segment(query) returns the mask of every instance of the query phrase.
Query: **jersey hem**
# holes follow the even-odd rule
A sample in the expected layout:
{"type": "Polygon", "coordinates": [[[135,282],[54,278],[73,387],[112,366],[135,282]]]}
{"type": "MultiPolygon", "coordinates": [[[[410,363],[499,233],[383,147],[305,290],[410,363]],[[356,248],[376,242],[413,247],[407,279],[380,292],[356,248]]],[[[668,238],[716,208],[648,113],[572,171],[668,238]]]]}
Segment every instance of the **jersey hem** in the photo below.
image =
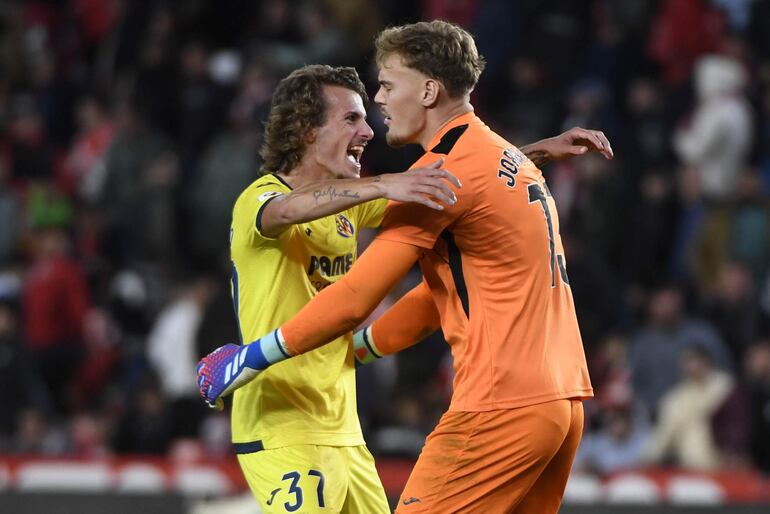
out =
{"type": "Polygon", "coordinates": [[[509,400],[485,403],[474,403],[473,405],[463,402],[452,402],[447,411],[460,412],[480,412],[505,409],[519,408],[562,399],[575,399],[584,400],[593,397],[593,388],[587,388],[569,391],[509,400]]]}
{"type": "Polygon", "coordinates": [[[348,433],[344,434],[336,433],[332,434],[324,433],[303,433],[295,436],[287,437],[265,437],[261,438],[258,436],[233,438],[233,444],[237,444],[252,443],[256,441],[261,441],[265,449],[270,449],[307,444],[323,446],[342,447],[357,446],[366,445],[365,441],[361,433],[348,433]]]}

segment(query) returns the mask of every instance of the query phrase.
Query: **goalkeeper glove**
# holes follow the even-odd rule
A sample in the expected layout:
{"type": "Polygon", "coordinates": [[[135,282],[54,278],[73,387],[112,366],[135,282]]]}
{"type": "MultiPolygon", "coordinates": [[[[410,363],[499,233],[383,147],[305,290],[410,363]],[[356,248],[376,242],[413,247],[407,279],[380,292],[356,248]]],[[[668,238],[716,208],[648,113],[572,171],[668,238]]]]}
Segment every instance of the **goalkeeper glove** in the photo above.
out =
{"type": "Polygon", "coordinates": [[[372,362],[382,357],[382,355],[375,345],[372,336],[371,326],[368,326],[363,329],[358,331],[353,334],[353,345],[356,362],[355,361],[356,368],[372,362]]]}
{"type": "Polygon", "coordinates": [[[220,410],[224,407],[223,397],[252,381],[258,374],[269,366],[290,357],[279,329],[242,347],[231,343],[224,345],[200,360],[197,369],[197,376],[199,391],[210,407],[220,410]]]}

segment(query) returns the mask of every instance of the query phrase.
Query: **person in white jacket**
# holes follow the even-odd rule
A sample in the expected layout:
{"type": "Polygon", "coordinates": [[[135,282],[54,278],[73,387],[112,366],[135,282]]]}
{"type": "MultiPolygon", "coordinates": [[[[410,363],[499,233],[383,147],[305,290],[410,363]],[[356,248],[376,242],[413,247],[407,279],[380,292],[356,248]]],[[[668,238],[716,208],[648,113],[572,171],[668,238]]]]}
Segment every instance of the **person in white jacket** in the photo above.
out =
{"type": "Polygon", "coordinates": [[[676,152],[683,163],[698,170],[700,175],[703,195],[712,202],[729,200],[735,191],[738,176],[746,165],[752,141],[752,112],[743,91],[748,79],[746,69],[736,60],[727,56],[708,55],[697,61],[695,71],[695,85],[698,101],[690,123],[684,125],[675,132],[673,144],[676,152]]]}
{"type": "Polygon", "coordinates": [[[720,464],[720,457],[711,427],[711,418],[731,393],[735,386],[735,380],[726,372],[714,367],[711,357],[706,349],[700,346],[694,346],[683,353],[681,359],[683,376],[681,381],[662,397],[660,405],[658,422],[654,429],[645,452],[645,460],[651,463],[659,463],[673,461],[675,465],[688,469],[711,470],[718,468],[720,464]]]}

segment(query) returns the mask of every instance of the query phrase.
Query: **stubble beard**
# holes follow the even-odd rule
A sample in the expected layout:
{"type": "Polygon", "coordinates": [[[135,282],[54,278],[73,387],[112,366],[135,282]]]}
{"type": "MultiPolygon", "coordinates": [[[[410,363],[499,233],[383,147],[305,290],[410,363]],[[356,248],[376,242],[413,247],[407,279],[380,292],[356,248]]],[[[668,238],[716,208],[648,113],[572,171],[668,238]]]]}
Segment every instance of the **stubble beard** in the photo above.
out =
{"type": "Polygon", "coordinates": [[[397,136],[390,131],[386,132],[386,141],[389,146],[393,148],[400,148],[406,146],[408,143],[404,139],[397,136]]]}

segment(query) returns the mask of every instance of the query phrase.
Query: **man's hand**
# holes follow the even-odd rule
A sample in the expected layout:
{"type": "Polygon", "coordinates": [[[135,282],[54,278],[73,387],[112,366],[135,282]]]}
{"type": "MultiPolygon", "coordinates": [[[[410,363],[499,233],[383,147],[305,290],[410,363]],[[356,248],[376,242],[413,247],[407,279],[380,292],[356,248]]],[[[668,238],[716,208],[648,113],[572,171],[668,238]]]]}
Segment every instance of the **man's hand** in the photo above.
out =
{"type": "Polygon", "coordinates": [[[555,160],[561,160],[592,152],[599,152],[607,159],[612,159],[614,154],[608,139],[602,131],[598,130],[586,129],[579,127],[575,127],[557,136],[543,140],[521,148],[522,152],[534,162],[538,167],[555,160]]]}
{"type": "Polygon", "coordinates": [[[226,344],[200,360],[197,369],[198,386],[201,395],[210,407],[221,411],[224,405],[223,398],[255,378],[260,370],[249,367],[250,359],[246,359],[251,345],[240,346],[233,344],[226,344]]]}
{"type": "Polygon", "coordinates": [[[382,196],[388,199],[397,201],[419,203],[434,209],[441,210],[445,207],[441,204],[450,206],[456,204],[457,198],[453,191],[447,185],[452,184],[458,188],[462,187],[460,181],[451,173],[440,168],[443,164],[443,157],[425,167],[412,169],[402,173],[384,174],[374,177],[381,190],[382,196]]]}

